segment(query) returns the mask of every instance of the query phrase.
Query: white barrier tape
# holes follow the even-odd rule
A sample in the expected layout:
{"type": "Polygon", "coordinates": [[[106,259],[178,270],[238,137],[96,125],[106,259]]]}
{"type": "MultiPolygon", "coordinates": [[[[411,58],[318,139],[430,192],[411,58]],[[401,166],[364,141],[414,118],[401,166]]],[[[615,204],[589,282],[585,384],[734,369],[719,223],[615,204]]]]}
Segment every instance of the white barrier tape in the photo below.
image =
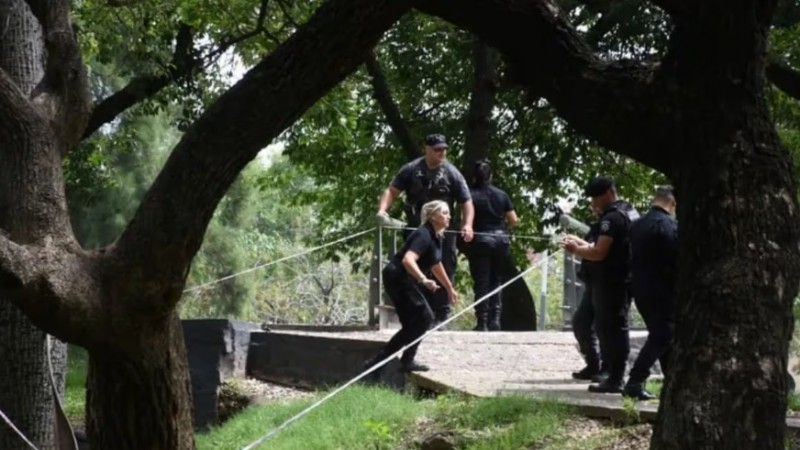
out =
{"type": "Polygon", "coordinates": [[[5,422],[30,448],[34,450],[38,450],[38,448],[20,431],[8,417],[4,414],[2,410],[0,410],[0,416],[5,422]]]}
{"type": "Polygon", "coordinates": [[[328,394],[294,416],[288,419],[278,426],[260,438],[245,446],[240,450],[252,450],[276,434],[315,409],[328,400],[360,380],[366,376],[382,367],[393,359],[397,357],[410,347],[418,343],[433,332],[443,327],[479,304],[488,299],[518,279],[537,268],[545,261],[559,253],[555,252],[535,264],[499,286],[454,315],[431,329],[413,341],[358,375],[343,385],[328,394]]]}
{"type": "MultiPolygon", "coordinates": [[[[538,236],[532,235],[521,235],[509,233],[507,236],[516,239],[534,240],[545,241],[549,241],[553,239],[553,236],[543,235],[538,236]]],[[[418,229],[415,227],[391,226],[382,226],[383,229],[396,230],[407,230],[412,231],[418,229]]],[[[478,235],[497,236],[497,233],[473,232],[473,235],[478,236],[478,235]]],[[[461,234],[462,232],[458,230],[446,230],[443,232],[450,234],[461,234]]]]}
{"type": "Polygon", "coordinates": [[[223,277],[219,279],[208,282],[185,289],[182,293],[187,293],[234,278],[241,275],[279,263],[288,260],[303,256],[318,250],[358,237],[376,230],[372,228],[339,239],[328,243],[317,246],[299,253],[280,258],[276,260],[247,269],[240,272],[223,277]]]}

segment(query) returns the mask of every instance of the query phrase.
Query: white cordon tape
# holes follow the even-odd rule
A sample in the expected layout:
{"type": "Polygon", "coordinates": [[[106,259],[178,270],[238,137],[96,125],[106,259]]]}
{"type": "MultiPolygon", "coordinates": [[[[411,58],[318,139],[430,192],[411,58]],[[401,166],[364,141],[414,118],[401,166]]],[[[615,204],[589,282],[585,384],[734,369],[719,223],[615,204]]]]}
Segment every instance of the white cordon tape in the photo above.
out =
{"type": "Polygon", "coordinates": [[[545,261],[557,255],[560,252],[556,252],[543,259],[509,280],[488,293],[445,321],[432,328],[421,336],[370,368],[364,371],[343,385],[338,388],[270,431],[265,435],[242,448],[241,450],[252,450],[276,434],[315,409],[328,400],[371,373],[380,368],[401,354],[408,348],[423,340],[428,335],[451,322],[461,315],[472,309],[518,279],[537,268],[545,261]]]}
{"type": "MultiPolygon", "coordinates": [[[[506,236],[516,239],[530,240],[549,241],[553,240],[553,236],[547,235],[519,235],[510,233],[506,236]]],[[[418,229],[415,227],[391,226],[382,226],[383,229],[396,230],[407,230],[412,231],[418,229]]],[[[473,232],[473,235],[478,236],[478,235],[497,236],[499,235],[497,233],[473,232]]],[[[444,232],[448,234],[461,234],[462,232],[458,230],[445,230],[444,232]]]]}
{"type": "Polygon", "coordinates": [[[241,275],[263,268],[288,260],[296,258],[333,245],[358,237],[371,232],[375,230],[374,226],[373,228],[356,233],[325,244],[317,246],[299,253],[280,258],[276,260],[247,269],[240,272],[223,277],[219,279],[184,289],[183,293],[187,293],[234,278],[241,275]]]}

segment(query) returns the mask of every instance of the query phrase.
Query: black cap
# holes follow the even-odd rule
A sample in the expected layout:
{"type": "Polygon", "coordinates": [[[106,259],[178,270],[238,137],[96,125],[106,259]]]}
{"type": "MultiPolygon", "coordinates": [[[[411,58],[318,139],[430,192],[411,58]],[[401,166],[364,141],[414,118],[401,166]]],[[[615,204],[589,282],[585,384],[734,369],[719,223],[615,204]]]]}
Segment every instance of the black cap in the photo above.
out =
{"type": "Polygon", "coordinates": [[[602,195],[610,189],[615,187],[613,179],[603,176],[598,176],[592,178],[587,184],[584,190],[585,195],[589,197],[597,197],[602,195]]]}
{"type": "Polygon", "coordinates": [[[446,141],[445,136],[441,134],[430,134],[425,139],[425,145],[435,148],[448,148],[446,141]]]}

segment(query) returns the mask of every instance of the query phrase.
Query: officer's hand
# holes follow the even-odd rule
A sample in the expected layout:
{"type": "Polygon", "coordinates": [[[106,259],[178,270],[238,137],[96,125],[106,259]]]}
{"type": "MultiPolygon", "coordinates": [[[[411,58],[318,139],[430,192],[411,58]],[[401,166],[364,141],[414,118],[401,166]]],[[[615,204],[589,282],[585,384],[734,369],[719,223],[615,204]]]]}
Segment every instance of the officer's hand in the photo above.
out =
{"type": "Polygon", "coordinates": [[[569,253],[575,253],[576,250],[578,246],[578,244],[576,241],[572,240],[565,239],[562,243],[563,248],[569,253]]]}
{"type": "Polygon", "coordinates": [[[472,227],[468,225],[464,225],[462,228],[462,236],[465,242],[469,242],[473,239],[474,233],[472,227]]]}
{"type": "Polygon", "coordinates": [[[376,224],[380,226],[391,226],[392,222],[392,220],[388,213],[384,211],[380,211],[375,215],[376,224]]]}
{"type": "Polygon", "coordinates": [[[458,295],[456,291],[452,289],[448,291],[448,293],[449,299],[451,304],[456,304],[458,301],[458,295]]]}
{"type": "Polygon", "coordinates": [[[434,280],[425,278],[421,283],[425,288],[433,292],[439,289],[438,285],[434,280]]]}

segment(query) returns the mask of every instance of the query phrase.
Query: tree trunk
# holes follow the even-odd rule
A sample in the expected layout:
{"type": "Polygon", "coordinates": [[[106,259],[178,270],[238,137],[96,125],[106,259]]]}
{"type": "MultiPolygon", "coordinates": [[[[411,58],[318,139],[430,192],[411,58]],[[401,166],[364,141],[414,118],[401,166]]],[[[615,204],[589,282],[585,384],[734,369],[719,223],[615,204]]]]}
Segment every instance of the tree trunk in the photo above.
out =
{"type": "MultiPolygon", "coordinates": [[[[54,449],[53,429],[54,403],[51,393],[47,356],[46,334],[38,329],[9,301],[0,300],[0,359],[5,362],[0,366],[0,410],[4,411],[20,430],[40,449],[54,449]]],[[[42,28],[24,0],[0,0],[0,20],[2,35],[0,42],[0,66],[25,94],[29,94],[43,77],[44,48],[42,28]]],[[[0,229],[5,230],[19,242],[33,242],[35,238],[33,230],[29,226],[34,218],[30,208],[24,208],[19,202],[10,199],[21,191],[26,174],[25,169],[14,164],[22,159],[23,150],[19,145],[20,139],[3,150],[16,154],[10,157],[2,151],[0,174],[0,229]]],[[[0,449],[29,449],[26,443],[7,426],[0,426],[0,449]]],[[[62,382],[66,366],[66,358],[60,358],[54,362],[54,371],[59,374],[62,382]]],[[[59,346],[55,352],[63,351],[64,343],[59,346]]]]}
{"type": "Polygon", "coordinates": [[[475,162],[489,157],[492,132],[492,112],[494,108],[497,88],[496,69],[494,50],[477,38],[473,43],[472,53],[473,71],[473,88],[471,94],[469,107],[466,119],[465,140],[465,149],[462,161],[462,172],[469,183],[475,162]]]}
{"type": "Polygon", "coordinates": [[[787,390],[787,356],[792,327],[792,304],[797,294],[800,275],[800,223],[795,176],[787,150],[781,146],[764,99],[764,63],[766,51],[766,27],[755,19],[766,13],[753,5],[727,4],[718,21],[698,26],[678,22],[665,67],[681,84],[675,95],[682,106],[681,144],[676,146],[672,177],[677,186],[680,230],[679,280],[679,306],[674,361],[666,382],[652,441],[652,449],[784,449],[787,390]]]}
{"type": "Polygon", "coordinates": [[[192,422],[192,401],[187,360],[181,325],[176,313],[163,323],[154,323],[132,337],[132,341],[123,352],[118,349],[90,349],[87,383],[87,413],[86,417],[87,433],[93,448],[123,450],[185,450],[194,449],[192,422]]]}

